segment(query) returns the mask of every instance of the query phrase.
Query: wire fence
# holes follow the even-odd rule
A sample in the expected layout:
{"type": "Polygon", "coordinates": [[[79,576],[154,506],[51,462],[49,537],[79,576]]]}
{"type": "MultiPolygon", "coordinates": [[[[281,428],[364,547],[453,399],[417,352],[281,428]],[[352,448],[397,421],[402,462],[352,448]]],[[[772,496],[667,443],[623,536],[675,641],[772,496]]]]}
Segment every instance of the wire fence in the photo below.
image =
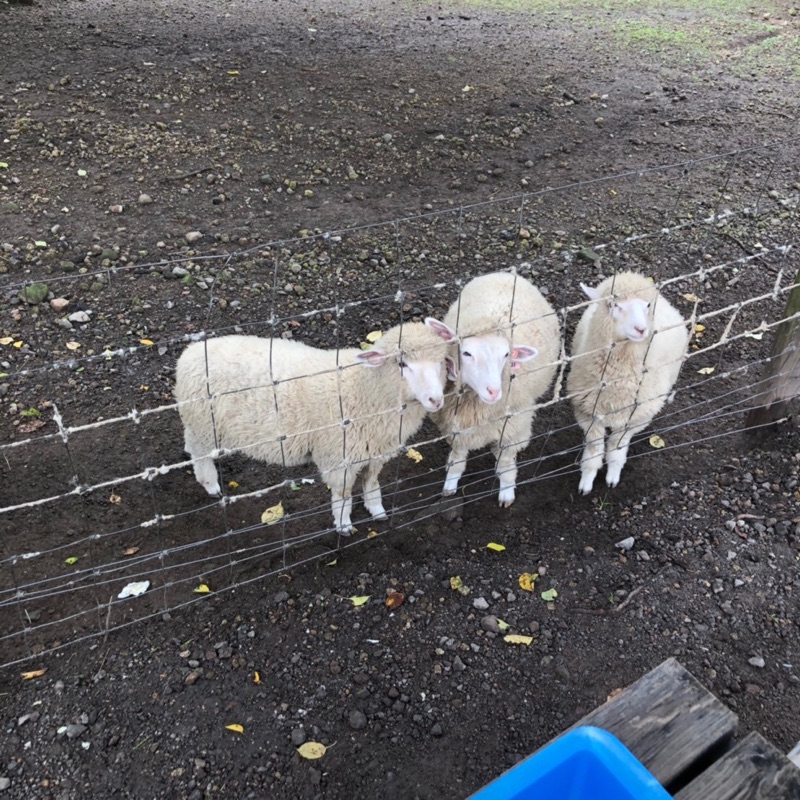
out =
{"type": "MultiPolygon", "coordinates": [[[[494,463],[473,451],[455,498],[441,498],[449,447],[429,420],[409,442],[399,435],[380,478],[388,520],[370,520],[356,483],[353,517],[358,533],[345,538],[333,528],[330,495],[314,466],[263,465],[240,454],[218,459],[222,497],[209,497],[192,477],[173,389],[175,360],[189,343],[235,333],[293,340],[338,352],[359,347],[369,333],[430,316],[442,318],[470,277],[509,268],[539,287],[559,316],[561,356],[555,381],[538,402],[530,442],[518,457],[517,497],[551,481],[578,483],[583,439],[565,390],[572,334],[587,304],[578,287],[629,268],[653,277],[663,296],[680,311],[692,336],[673,399],[635,441],[628,461],[672,458],[671,453],[740,432],[744,413],[763,388],[763,369],[800,265],[800,138],[743,151],[618,175],[602,176],[540,191],[338,231],[301,231],[300,236],[227,253],[217,241],[200,253],[184,249],[155,262],[144,257],[104,265],[88,254],[76,273],[0,275],[0,293],[13,302],[35,284],[46,283],[48,296],[65,303],[12,304],[13,322],[0,338],[0,366],[7,414],[0,446],[0,666],[10,666],[204,600],[203,586],[218,594],[356,546],[370,547],[365,538],[414,530],[457,514],[465,504],[484,503],[494,516],[497,490],[494,463]],[[262,513],[280,502],[285,513],[274,522],[262,521],[262,513]],[[126,586],[145,582],[143,595],[125,595],[126,586]],[[665,444],[657,450],[646,443],[655,433],[665,444]],[[409,445],[423,459],[406,458],[409,445]]],[[[345,431],[340,419],[315,425],[345,431]]],[[[394,407],[369,411],[390,417],[400,412],[394,407]]],[[[321,378],[300,372],[293,378],[300,383],[321,378]]],[[[635,470],[628,466],[621,481],[636,481],[635,470]]],[[[359,368],[339,363],[333,372],[359,368]]]]}

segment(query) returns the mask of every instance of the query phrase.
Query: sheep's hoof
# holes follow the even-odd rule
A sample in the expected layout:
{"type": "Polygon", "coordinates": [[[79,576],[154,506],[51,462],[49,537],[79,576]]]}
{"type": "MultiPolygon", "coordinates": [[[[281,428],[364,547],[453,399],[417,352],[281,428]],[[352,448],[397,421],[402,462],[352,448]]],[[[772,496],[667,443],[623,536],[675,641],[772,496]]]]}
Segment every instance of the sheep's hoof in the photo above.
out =
{"type": "Polygon", "coordinates": [[[383,506],[373,507],[374,508],[367,507],[367,511],[371,514],[372,519],[377,520],[386,520],[388,517],[386,512],[383,506]]]}
{"type": "Polygon", "coordinates": [[[206,484],[202,484],[204,488],[210,496],[217,497],[221,496],[222,494],[221,488],[217,480],[216,482],[206,484]]]}
{"type": "Polygon", "coordinates": [[[504,489],[499,492],[498,499],[499,507],[506,508],[511,506],[515,500],[515,492],[513,488],[509,489],[504,489]]]}
{"type": "Polygon", "coordinates": [[[456,489],[454,489],[450,490],[445,488],[442,492],[442,496],[445,497],[450,497],[455,495],[456,493],[456,489]]]}
{"type": "Polygon", "coordinates": [[[587,495],[591,493],[595,476],[595,475],[587,476],[582,476],[579,486],[579,493],[583,495],[587,495]]]}

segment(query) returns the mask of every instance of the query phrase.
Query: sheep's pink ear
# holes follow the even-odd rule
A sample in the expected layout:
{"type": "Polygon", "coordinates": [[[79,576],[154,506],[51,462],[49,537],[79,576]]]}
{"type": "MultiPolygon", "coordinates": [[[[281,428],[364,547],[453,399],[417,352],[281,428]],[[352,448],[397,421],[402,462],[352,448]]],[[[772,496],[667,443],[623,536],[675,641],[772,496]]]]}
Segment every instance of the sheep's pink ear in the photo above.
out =
{"type": "Polygon", "coordinates": [[[600,294],[597,289],[598,288],[591,287],[583,283],[580,283],[580,288],[589,299],[595,301],[600,299],[600,294]]]}
{"type": "Polygon", "coordinates": [[[512,349],[511,360],[511,369],[520,369],[521,363],[535,358],[540,352],[534,347],[522,345],[518,345],[512,349]]]}
{"type": "Polygon", "coordinates": [[[457,334],[454,330],[444,323],[431,317],[426,317],[424,321],[425,325],[432,329],[436,333],[445,341],[451,341],[457,338],[457,334]]]}
{"type": "Polygon", "coordinates": [[[387,359],[386,354],[379,350],[371,349],[356,354],[355,361],[367,367],[381,367],[386,363],[387,359]]]}
{"type": "Polygon", "coordinates": [[[454,359],[450,356],[446,356],[445,359],[447,374],[448,379],[454,381],[458,381],[458,371],[456,363],[454,359]]]}

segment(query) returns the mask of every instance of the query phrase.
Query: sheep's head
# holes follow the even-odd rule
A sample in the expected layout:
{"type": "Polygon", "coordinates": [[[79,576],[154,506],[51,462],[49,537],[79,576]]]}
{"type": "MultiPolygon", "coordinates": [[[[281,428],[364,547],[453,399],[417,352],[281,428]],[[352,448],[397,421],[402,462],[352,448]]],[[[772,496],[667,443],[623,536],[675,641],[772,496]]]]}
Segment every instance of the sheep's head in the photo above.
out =
{"type": "MultiPolygon", "coordinates": [[[[650,335],[652,328],[652,314],[653,300],[635,294],[631,294],[623,297],[605,297],[609,316],[613,322],[614,340],[619,341],[628,340],[635,343],[645,341],[650,335]]],[[[596,301],[603,299],[597,289],[581,284],[581,288],[589,299],[596,301]]]]}
{"type": "Polygon", "coordinates": [[[464,337],[459,343],[459,373],[451,372],[450,377],[454,379],[460,377],[461,382],[469,386],[485,404],[494,404],[502,398],[503,375],[506,364],[510,362],[510,369],[515,370],[520,368],[522,363],[538,356],[538,350],[534,347],[526,345],[511,345],[506,337],[498,333],[464,337]]]}
{"type": "Polygon", "coordinates": [[[453,361],[447,352],[447,344],[457,337],[455,331],[443,323],[432,318],[426,318],[424,325],[417,323],[407,323],[391,330],[378,340],[374,348],[356,354],[356,361],[365,366],[375,368],[387,365],[399,369],[407,391],[429,412],[439,411],[444,403],[444,389],[447,378],[455,369],[453,361]]]}

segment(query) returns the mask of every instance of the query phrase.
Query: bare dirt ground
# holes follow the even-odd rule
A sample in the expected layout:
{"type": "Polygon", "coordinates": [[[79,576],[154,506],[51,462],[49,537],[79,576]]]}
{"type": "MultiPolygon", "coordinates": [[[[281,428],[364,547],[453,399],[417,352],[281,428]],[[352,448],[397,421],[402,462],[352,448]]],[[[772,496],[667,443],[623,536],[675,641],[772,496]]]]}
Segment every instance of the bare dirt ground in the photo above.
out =
{"type": "MultiPolygon", "coordinates": [[[[515,506],[498,512],[487,455],[473,461],[460,503],[441,516],[435,506],[446,452],[440,443],[424,447],[425,462],[386,468],[384,486],[401,477],[396,523],[377,525],[379,537],[301,539],[327,525],[326,494],[318,485],[284,493],[292,550],[257,522],[264,499],[211,507],[187,469],[75,495],[68,492],[181,459],[181,429],[175,412],[74,432],[62,442],[53,409],[74,427],[170,403],[175,360],[189,334],[235,329],[294,336],[315,345],[355,344],[370,330],[426,314],[441,316],[457,293],[454,280],[516,263],[561,307],[579,301],[576,285],[620,264],[669,279],[765,249],[754,270],[730,268],[670,286],[670,300],[694,292],[718,308],[771,290],[781,268],[793,276],[797,256],[773,257],[769,246],[797,241],[798,142],[798,16],[786,6],[576,8],[572,6],[330,2],[64,2],[0,5],[0,342],[0,443],[14,443],[0,463],[0,507],[67,494],[62,500],[2,515],[0,522],[1,662],[33,659],[0,671],[0,796],[18,798],[463,798],[667,657],[674,656],[740,715],[741,731],[758,730],[784,750],[800,739],[799,510],[800,436],[792,423],[746,438],[741,413],[717,413],[726,391],[740,403],[751,393],[738,371],[767,354],[769,341],[739,340],[719,350],[713,394],[686,365],[664,452],[636,444],[618,489],[577,496],[579,435],[563,402],[540,413],[515,506]],[[65,558],[102,566],[130,548],[169,555],[141,605],[106,608],[110,586],[84,574],[55,594],[13,599],[25,582],[66,574],[65,558]],[[774,212],[722,232],[703,228],[625,244],[625,237],[703,216],[720,203],[740,208],[756,197],[774,203],[774,212]],[[570,184],[576,188],[533,197],[522,215],[518,199],[453,213],[455,208],[570,184]],[[610,265],[562,255],[617,241],[610,265]],[[535,639],[530,646],[510,646],[498,635],[497,618],[535,639]],[[45,655],[40,652],[147,614],[154,617],[45,655]],[[606,183],[613,175],[678,162],[684,168],[606,183]],[[320,761],[304,761],[295,750],[305,740],[331,747],[320,761]],[[698,159],[784,141],[783,145],[707,164],[698,159]],[[201,579],[216,592],[183,609],[201,579]],[[519,588],[522,572],[540,573],[534,594],[519,588]],[[246,560],[232,554],[242,540],[264,557],[246,560]],[[383,604],[389,590],[407,599],[395,612],[383,604]],[[44,677],[21,683],[20,670],[46,668],[44,677]],[[382,222],[338,237],[316,234],[382,222]],[[630,535],[637,543],[627,554],[613,545],[630,535]],[[471,590],[466,596],[450,588],[455,575],[471,590]],[[371,601],[357,608],[345,598],[368,595],[371,601]],[[539,592],[552,587],[559,597],[546,604],[539,592]],[[197,547],[228,530],[238,536],[197,547]],[[45,297],[23,294],[44,282],[45,297]]],[[[282,476],[238,457],[222,463],[223,477],[251,490],[282,476]]],[[[745,308],[735,323],[743,328],[780,315],[781,303],[745,308]]],[[[709,322],[707,335],[721,334],[725,319],[709,322]]]]}

